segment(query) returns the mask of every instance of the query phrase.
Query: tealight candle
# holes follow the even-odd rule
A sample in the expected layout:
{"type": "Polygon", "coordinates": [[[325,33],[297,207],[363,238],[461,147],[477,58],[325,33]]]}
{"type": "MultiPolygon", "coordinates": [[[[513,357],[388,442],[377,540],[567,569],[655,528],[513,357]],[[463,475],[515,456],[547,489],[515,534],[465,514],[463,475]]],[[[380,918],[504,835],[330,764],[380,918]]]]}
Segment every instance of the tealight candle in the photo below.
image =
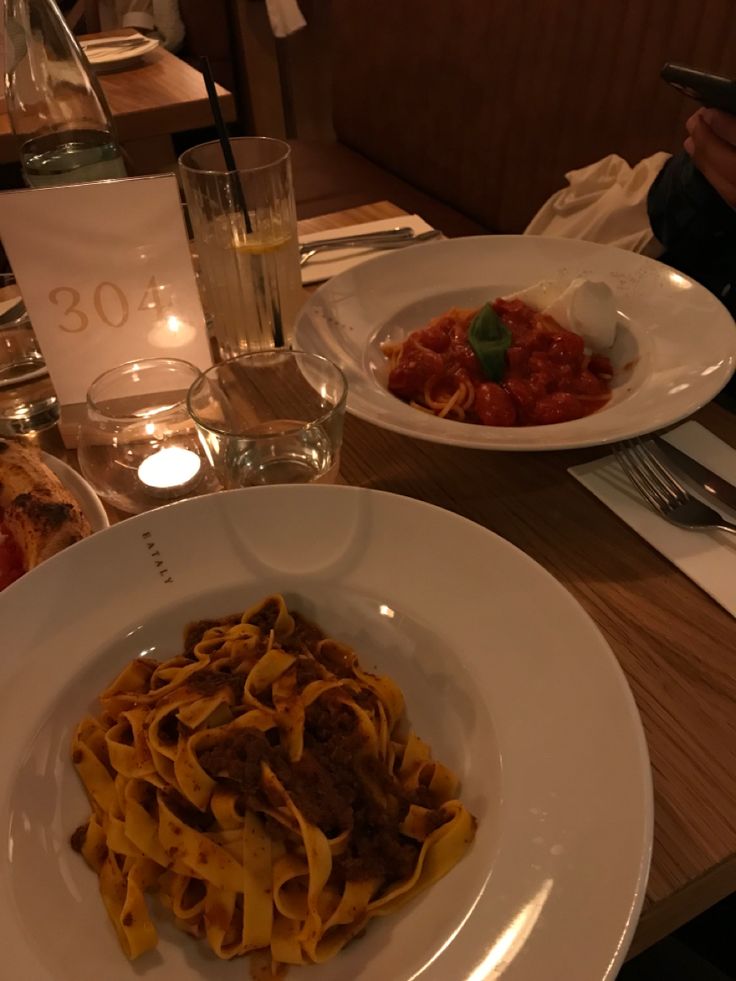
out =
{"type": "Polygon", "coordinates": [[[198,454],[181,447],[168,447],[159,450],[144,460],[138,468],[138,477],[149,493],[162,497],[175,497],[185,493],[192,489],[200,479],[202,462],[198,454]]]}

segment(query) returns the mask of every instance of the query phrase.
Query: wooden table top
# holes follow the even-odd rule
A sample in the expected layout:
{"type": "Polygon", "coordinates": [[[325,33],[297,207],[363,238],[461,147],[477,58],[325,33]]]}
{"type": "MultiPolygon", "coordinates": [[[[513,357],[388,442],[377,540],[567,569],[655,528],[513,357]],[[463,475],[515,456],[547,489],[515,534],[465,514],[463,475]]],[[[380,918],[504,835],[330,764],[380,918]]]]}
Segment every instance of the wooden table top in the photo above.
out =
{"type": "MultiPolygon", "coordinates": [[[[115,122],[118,137],[121,142],[143,139],[209,126],[212,121],[203,78],[197,70],[170,52],[161,47],[142,58],[129,68],[123,71],[100,73],[98,77],[115,122]]],[[[18,160],[16,141],[11,129],[4,103],[0,108],[0,163],[18,160]]],[[[237,118],[234,97],[227,90],[218,86],[224,117],[229,122],[237,118]]],[[[96,37],[128,32],[123,31],[89,36],[96,37]]]]}
{"type": "MultiPolygon", "coordinates": [[[[566,473],[568,467],[603,455],[602,449],[530,453],[492,452],[437,445],[396,435],[348,415],[345,431],[341,471],[344,482],[406,495],[450,509],[494,531],[523,550],[558,579],[593,618],[613,650],[632,688],[646,732],[654,777],[655,817],[653,858],[645,905],[630,954],[645,948],[736,889],[736,621],[566,473]]],[[[384,202],[300,222],[300,232],[307,233],[404,213],[392,204],[384,202]]],[[[736,446],[736,417],[712,403],[694,417],[729,444],[736,446]]],[[[74,462],[53,432],[44,436],[44,447],[74,462]]]]}

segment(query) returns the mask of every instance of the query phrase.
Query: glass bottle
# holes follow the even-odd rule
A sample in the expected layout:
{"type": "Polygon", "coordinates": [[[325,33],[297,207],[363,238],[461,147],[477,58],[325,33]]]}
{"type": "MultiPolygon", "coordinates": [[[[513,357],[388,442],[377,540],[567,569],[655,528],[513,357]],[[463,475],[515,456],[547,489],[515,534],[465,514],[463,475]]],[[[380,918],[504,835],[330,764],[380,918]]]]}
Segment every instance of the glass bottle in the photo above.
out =
{"type": "Polygon", "coordinates": [[[27,183],[34,188],[124,177],[126,172],[120,148],[117,143],[111,118],[103,93],[82,52],[54,0],[5,0],[5,88],[8,112],[13,130],[20,144],[21,162],[27,183]]]}

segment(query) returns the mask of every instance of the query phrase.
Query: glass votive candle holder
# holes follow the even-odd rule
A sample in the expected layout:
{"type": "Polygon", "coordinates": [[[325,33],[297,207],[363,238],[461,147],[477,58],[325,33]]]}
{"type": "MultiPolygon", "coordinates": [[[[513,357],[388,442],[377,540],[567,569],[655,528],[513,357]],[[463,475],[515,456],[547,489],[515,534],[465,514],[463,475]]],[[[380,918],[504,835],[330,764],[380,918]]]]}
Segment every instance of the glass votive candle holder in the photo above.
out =
{"type": "Polygon", "coordinates": [[[196,427],[187,410],[187,392],[202,373],[194,366],[179,359],[145,359],[124,364],[102,374],[91,385],[87,395],[86,414],[79,431],[78,456],[81,471],[102,498],[115,508],[134,515],[169,502],[219,489],[219,483],[201,450],[196,427]]]}
{"type": "Polygon", "coordinates": [[[204,450],[223,486],[228,489],[278,483],[335,482],[338,478],[347,388],[345,377],[338,367],[322,356],[298,351],[281,349],[248,354],[217,364],[203,373],[193,384],[188,397],[189,412],[197,425],[204,450]]]}

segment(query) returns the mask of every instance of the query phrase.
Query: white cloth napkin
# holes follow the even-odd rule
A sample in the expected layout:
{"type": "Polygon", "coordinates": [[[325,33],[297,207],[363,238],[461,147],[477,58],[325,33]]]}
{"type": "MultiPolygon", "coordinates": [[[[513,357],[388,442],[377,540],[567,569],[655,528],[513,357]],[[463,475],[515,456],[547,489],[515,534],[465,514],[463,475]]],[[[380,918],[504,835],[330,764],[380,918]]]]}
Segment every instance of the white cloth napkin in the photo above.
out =
{"type": "MultiPolygon", "coordinates": [[[[380,250],[362,247],[340,249],[331,249],[318,253],[303,266],[301,272],[303,285],[323,281],[347,270],[372,257],[386,253],[380,250]]],[[[299,239],[301,245],[328,238],[340,238],[380,231],[385,231],[398,227],[411,227],[416,234],[431,230],[431,226],[417,215],[401,215],[395,217],[384,219],[302,235],[299,239]]]]}
{"type": "MultiPolygon", "coordinates": [[[[571,468],[570,473],[632,528],[730,613],[736,617],[736,537],[720,531],[690,531],[678,528],[657,515],[644,502],[625,476],[612,455],[592,462],[571,468]]],[[[679,449],[736,486],[736,451],[697,423],[687,422],[663,437],[679,449]]]]}
{"type": "Polygon", "coordinates": [[[122,27],[127,27],[148,32],[155,31],[161,36],[164,46],[170,50],[176,50],[181,44],[184,38],[185,30],[180,14],[178,0],[99,0],[100,29],[104,31],[122,27]]]}
{"type": "Polygon", "coordinates": [[[280,38],[285,37],[301,29],[306,26],[306,21],[303,16],[296,0],[266,0],[266,9],[274,36],[280,38]]]}
{"type": "Polygon", "coordinates": [[[638,162],[633,168],[620,156],[612,154],[592,164],[564,174],[569,186],[552,195],[534,217],[525,231],[530,234],[580,239],[614,246],[655,257],[661,255],[662,247],[654,237],[647,214],[647,194],[656,176],[671,154],[660,152],[638,162]]]}

